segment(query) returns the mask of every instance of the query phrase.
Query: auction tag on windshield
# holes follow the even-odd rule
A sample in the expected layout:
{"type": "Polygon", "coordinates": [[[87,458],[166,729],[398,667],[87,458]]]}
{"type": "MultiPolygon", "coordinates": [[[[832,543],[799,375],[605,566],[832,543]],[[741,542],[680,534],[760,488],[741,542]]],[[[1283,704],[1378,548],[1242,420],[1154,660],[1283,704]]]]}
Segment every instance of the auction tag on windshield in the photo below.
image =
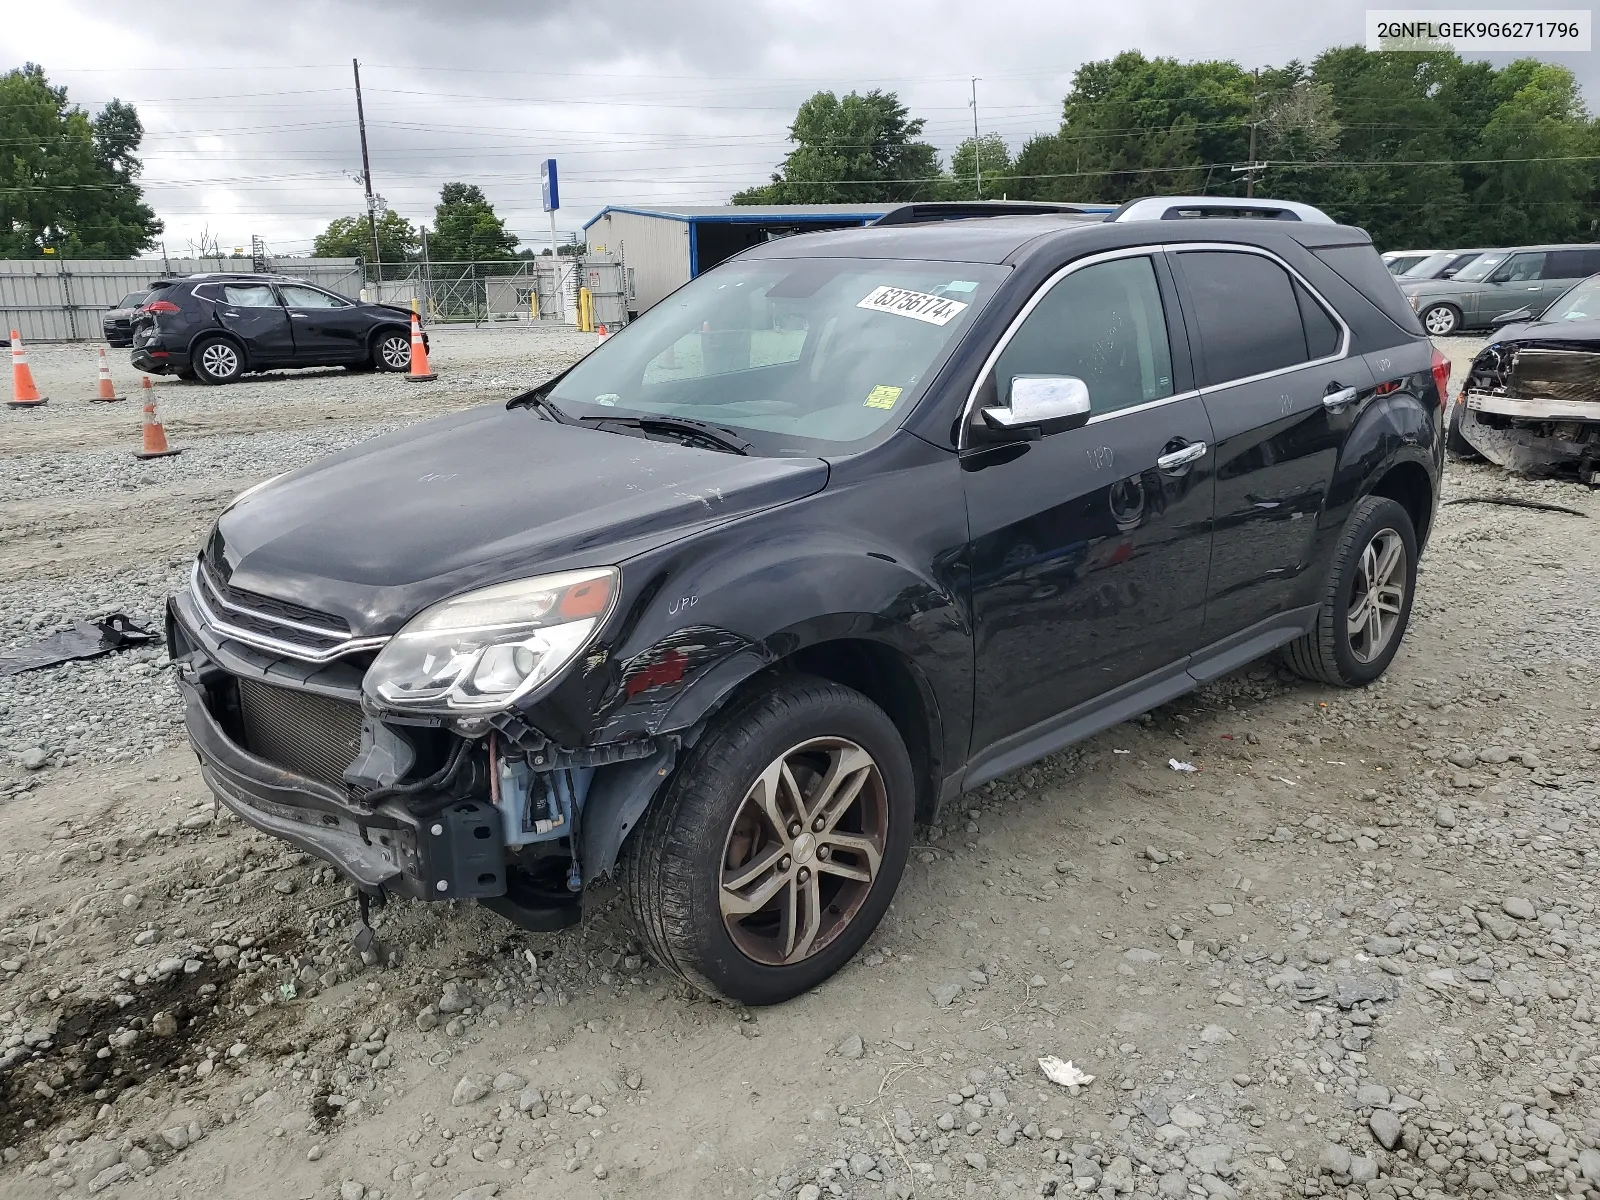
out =
{"type": "Polygon", "coordinates": [[[968,307],[968,303],[882,284],[856,305],[860,308],[899,315],[939,326],[946,325],[968,307]]]}
{"type": "Polygon", "coordinates": [[[903,389],[899,387],[886,385],[878,385],[871,390],[864,402],[864,406],[871,408],[887,410],[893,408],[902,393],[903,389]]]}

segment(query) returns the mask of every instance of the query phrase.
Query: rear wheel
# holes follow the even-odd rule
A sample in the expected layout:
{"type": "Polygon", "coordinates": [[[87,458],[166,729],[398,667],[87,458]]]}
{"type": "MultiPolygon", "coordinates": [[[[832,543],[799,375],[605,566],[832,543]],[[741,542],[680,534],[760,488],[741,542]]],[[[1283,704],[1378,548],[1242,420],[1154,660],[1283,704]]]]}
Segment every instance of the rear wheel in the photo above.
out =
{"type": "Polygon", "coordinates": [[[771,682],[733,705],[707,733],[631,837],[624,864],[625,884],[636,927],[658,961],[704,992],[751,1004],[780,1003],[826,980],[855,954],[881,919],[895,891],[909,850],[915,806],[913,774],[904,744],[890,719],[863,695],[836,683],[809,677],[789,677],[771,682]]]}
{"type": "Polygon", "coordinates": [[[1314,630],[1287,646],[1284,654],[1291,669],[1306,679],[1343,686],[1361,686],[1383,675],[1398,650],[1407,627],[1414,592],[1418,549],[1411,517],[1401,505],[1387,497],[1367,496],[1357,503],[1340,534],[1333,565],[1314,630]]]}
{"type": "Polygon", "coordinates": [[[191,353],[191,360],[196,377],[209,384],[222,384],[232,382],[242,374],[244,366],[242,355],[235,344],[223,338],[212,338],[198,344],[191,353]]]}
{"type": "Polygon", "coordinates": [[[1424,309],[1421,315],[1421,322],[1430,336],[1449,336],[1458,332],[1462,322],[1461,312],[1450,304],[1439,304],[1424,309]]]}
{"type": "Polygon", "coordinates": [[[411,354],[410,334],[397,331],[383,331],[373,341],[372,363],[379,371],[390,372],[400,372],[409,370],[411,354]]]}

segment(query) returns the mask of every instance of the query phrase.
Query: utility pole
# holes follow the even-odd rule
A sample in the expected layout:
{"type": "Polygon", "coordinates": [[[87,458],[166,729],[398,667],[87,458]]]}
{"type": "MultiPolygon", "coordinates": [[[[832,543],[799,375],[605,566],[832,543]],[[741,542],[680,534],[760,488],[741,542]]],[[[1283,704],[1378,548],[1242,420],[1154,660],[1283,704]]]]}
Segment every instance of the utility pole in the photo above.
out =
{"type": "Polygon", "coordinates": [[[369,228],[373,250],[373,262],[378,272],[378,282],[381,283],[381,255],[376,224],[375,206],[364,116],[358,60],[352,58],[362,160],[362,177],[365,191],[369,228]]]}
{"type": "Polygon", "coordinates": [[[971,99],[970,104],[973,110],[975,186],[976,190],[976,199],[981,200],[981,143],[979,139],[979,122],[978,107],[976,95],[976,83],[979,77],[971,77],[971,99]]]}
{"type": "Polygon", "coordinates": [[[1253,188],[1255,176],[1257,124],[1256,115],[1256,108],[1259,92],[1259,69],[1254,69],[1253,74],[1252,111],[1251,116],[1249,148],[1249,160],[1250,168],[1246,175],[1247,197],[1253,197],[1253,188]]]}

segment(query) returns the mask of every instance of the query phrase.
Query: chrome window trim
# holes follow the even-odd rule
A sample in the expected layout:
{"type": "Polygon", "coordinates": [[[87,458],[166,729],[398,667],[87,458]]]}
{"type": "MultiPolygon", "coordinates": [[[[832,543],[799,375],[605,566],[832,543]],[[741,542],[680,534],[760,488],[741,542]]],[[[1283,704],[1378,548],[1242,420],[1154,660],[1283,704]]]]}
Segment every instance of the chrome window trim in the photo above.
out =
{"type": "MultiPolygon", "coordinates": [[[[218,617],[204,595],[210,588],[209,579],[202,584],[203,575],[198,559],[192,569],[190,591],[199,613],[211,629],[244,644],[307,662],[323,664],[350,653],[383,645],[390,639],[385,636],[347,639],[332,647],[321,651],[276,639],[229,624],[218,617]]],[[[327,637],[342,637],[342,635],[279,619],[257,611],[230,604],[218,597],[218,602],[228,608],[327,637]]]]}

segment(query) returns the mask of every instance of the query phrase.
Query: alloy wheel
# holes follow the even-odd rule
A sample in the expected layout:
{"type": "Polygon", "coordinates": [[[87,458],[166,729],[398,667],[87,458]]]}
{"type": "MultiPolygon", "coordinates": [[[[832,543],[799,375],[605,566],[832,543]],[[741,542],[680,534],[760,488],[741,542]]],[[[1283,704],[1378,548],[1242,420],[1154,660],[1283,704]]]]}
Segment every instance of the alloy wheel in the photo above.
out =
{"type": "Polygon", "coordinates": [[[761,772],[738,807],[724,845],[718,892],[724,924],[736,947],[748,958],[767,965],[795,964],[821,951],[851,924],[871,891],[887,844],[889,809],[887,791],[879,766],[868,752],[848,738],[827,737],[808,740],[786,751],[761,772]]]}
{"type": "Polygon", "coordinates": [[[214,342],[205,347],[201,354],[201,364],[208,374],[219,379],[228,378],[235,374],[240,366],[237,352],[225,342],[214,342]]]}
{"type": "Polygon", "coordinates": [[[1385,527],[1373,536],[1359,559],[1352,601],[1347,613],[1347,626],[1352,656],[1364,665],[1377,659],[1387,648],[1399,624],[1404,607],[1408,570],[1405,545],[1398,531],[1385,527]]]}
{"type": "Polygon", "coordinates": [[[409,339],[396,335],[392,335],[383,339],[380,345],[380,354],[384,363],[390,370],[399,371],[409,367],[411,353],[409,339]]]}
{"type": "Polygon", "coordinates": [[[1454,333],[1457,322],[1454,312],[1446,306],[1438,306],[1428,311],[1425,317],[1425,326],[1429,334],[1436,336],[1444,336],[1454,333]]]}

